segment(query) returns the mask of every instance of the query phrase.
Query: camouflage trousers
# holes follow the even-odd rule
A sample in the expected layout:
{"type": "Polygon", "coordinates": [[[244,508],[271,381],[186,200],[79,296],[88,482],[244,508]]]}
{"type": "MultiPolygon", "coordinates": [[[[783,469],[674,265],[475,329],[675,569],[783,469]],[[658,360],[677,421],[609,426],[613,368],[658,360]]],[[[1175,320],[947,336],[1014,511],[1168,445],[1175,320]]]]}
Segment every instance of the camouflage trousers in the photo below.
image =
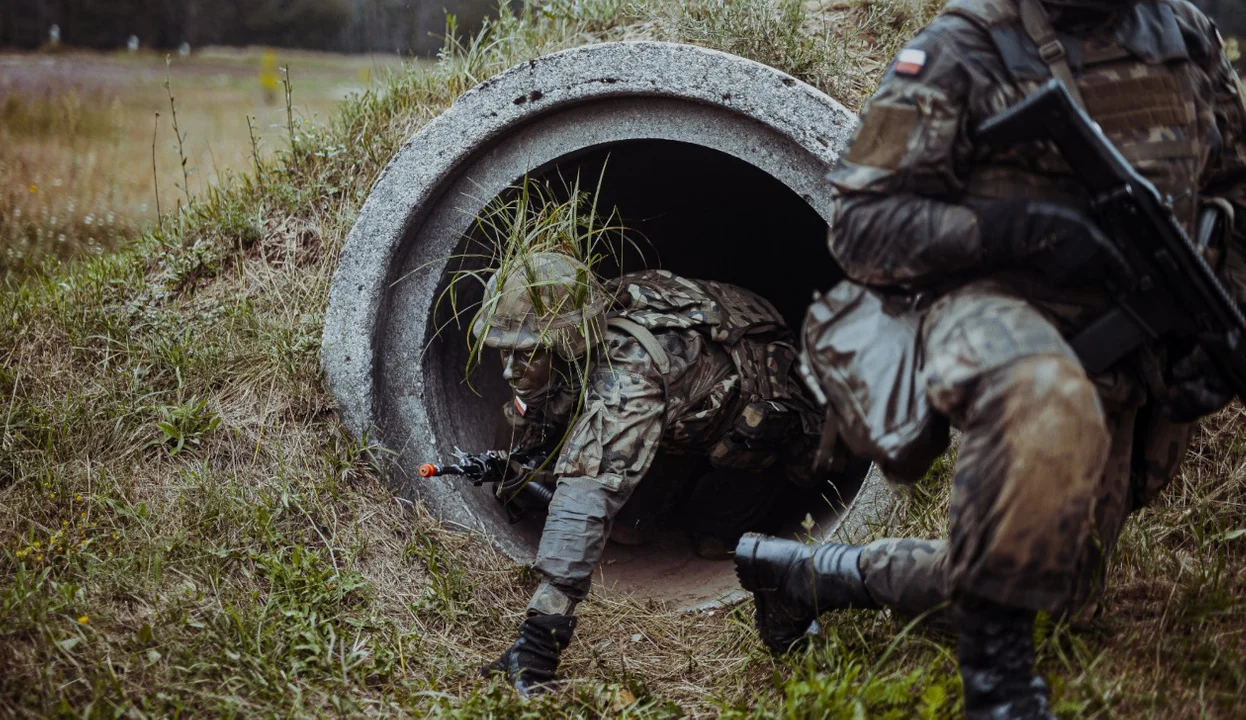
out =
{"type": "Polygon", "coordinates": [[[959,596],[973,596],[1016,607],[1080,616],[1092,614],[1102,590],[1105,567],[1129,513],[1147,503],[1174,475],[1188,445],[1190,426],[1169,424],[1148,406],[1138,384],[1123,377],[1089,379],[1054,324],[1032,305],[990,285],[974,285],[943,298],[932,307],[925,324],[927,391],[933,405],[963,433],[953,482],[948,540],[887,539],[868,544],[859,562],[868,589],[878,602],[912,615],[921,614],[959,596]]]}

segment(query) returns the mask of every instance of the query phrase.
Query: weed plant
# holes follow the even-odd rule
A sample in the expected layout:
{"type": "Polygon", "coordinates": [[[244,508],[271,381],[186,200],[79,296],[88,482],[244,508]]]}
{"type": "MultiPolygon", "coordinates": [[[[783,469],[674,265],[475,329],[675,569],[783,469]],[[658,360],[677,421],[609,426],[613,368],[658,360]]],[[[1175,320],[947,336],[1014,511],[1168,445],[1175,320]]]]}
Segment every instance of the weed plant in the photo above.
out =
{"type": "MultiPolygon", "coordinates": [[[[368,460],[376,449],[343,435],[320,377],[317,354],[328,287],[341,244],[372,183],[403,141],[475,82],[540,54],[588,42],[626,38],[687,39],[746,52],[754,35],[781,39],[764,57],[859,104],[900,41],[896,34],[925,15],[898,1],[771,7],[757,1],[677,3],[586,1],[504,13],[469,41],[448,43],[438,63],[414,68],[348,101],[328,126],[297,130],[298,163],[284,150],[259,158],[255,175],[196,189],[195,207],[167,213],[164,226],[108,253],[8,280],[0,292],[0,717],[377,715],[459,717],[957,717],[961,704],[955,664],[945,640],[884,613],[851,612],[825,618],[822,637],[805,653],[778,662],[766,656],[751,626],[751,605],[689,615],[603,592],[588,603],[561,673],[574,680],[551,696],[524,705],[507,687],[476,673],[509,643],[536,578],[470,536],[449,531],[381,484],[368,460]]],[[[1239,405],[1203,422],[1190,457],[1171,489],[1133,519],[1120,543],[1100,614],[1083,629],[1040,623],[1039,669],[1049,678],[1059,717],[1238,717],[1246,680],[1242,648],[1246,555],[1246,437],[1239,405]]],[[[895,517],[856,540],[899,534],[939,535],[946,522],[947,460],[898,504],[895,517]]],[[[148,175],[147,139],[136,162],[148,175]]]]}

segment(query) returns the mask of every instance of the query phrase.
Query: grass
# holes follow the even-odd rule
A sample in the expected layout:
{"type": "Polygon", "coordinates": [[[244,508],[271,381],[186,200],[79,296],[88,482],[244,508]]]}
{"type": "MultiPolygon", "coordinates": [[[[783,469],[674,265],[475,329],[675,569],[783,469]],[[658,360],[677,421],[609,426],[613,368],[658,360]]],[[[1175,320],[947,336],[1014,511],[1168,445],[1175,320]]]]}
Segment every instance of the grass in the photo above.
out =
{"type": "MultiPolygon", "coordinates": [[[[327,290],[341,244],[371,184],[402,141],[480,79],[546,52],[587,42],[624,38],[688,39],[726,49],[766,51],[765,60],[834,90],[856,109],[899,40],[890,34],[919,23],[925,10],[877,2],[763,11],[759,3],[602,2],[561,3],[503,19],[469,43],[449,48],[438,64],[412,68],[346,102],[328,123],[300,129],[298,158],[276,140],[256,171],[195,189],[195,205],[167,212],[163,225],[110,252],[8,278],[0,292],[0,716],[190,716],[431,715],[441,717],[956,717],[961,699],[954,662],[944,641],[885,614],[857,612],[825,618],[824,636],[802,655],[776,663],[763,652],[750,623],[751,605],[685,616],[638,600],[600,594],[587,604],[562,674],[577,679],[556,695],[525,705],[505,686],[478,678],[476,669],[508,645],[536,578],[472,537],[445,530],[421,507],[399,502],[371,468],[373,449],[342,434],[319,373],[317,353],[327,290]],[[758,50],[753,38],[767,33],[778,41],[758,50]]],[[[1040,669],[1050,678],[1061,717],[1235,717],[1246,685],[1242,649],[1246,512],[1243,501],[1246,445],[1241,408],[1236,406],[1204,422],[1190,459],[1172,488],[1127,526],[1101,616],[1082,629],[1041,626],[1040,669]]],[[[872,534],[939,534],[945,522],[947,460],[872,534]]]]}
{"type": "MultiPolygon", "coordinates": [[[[0,203],[0,274],[25,271],[47,258],[66,258],[109,249],[156,224],[156,180],[166,212],[254,167],[253,153],[265,158],[288,146],[290,133],[280,86],[266,92],[260,50],[207,49],[183,59],[155,54],[109,54],[80,51],[51,54],[0,54],[0,203]],[[255,126],[255,144],[248,129],[249,120],[255,126]],[[174,109],[179,133],[174,134],[174,109]]],[[[274,63],[290,67],[297,129],[326,123],[347,93],[360,90],[401,64],[396,58],[281,51],[274,63]]]]}

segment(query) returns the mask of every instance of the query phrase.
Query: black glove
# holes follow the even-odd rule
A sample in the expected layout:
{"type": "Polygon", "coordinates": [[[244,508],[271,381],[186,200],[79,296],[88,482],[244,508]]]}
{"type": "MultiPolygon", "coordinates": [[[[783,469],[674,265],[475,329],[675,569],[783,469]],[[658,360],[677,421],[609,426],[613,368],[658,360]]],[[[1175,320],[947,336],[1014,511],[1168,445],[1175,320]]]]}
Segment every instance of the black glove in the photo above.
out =
{"type": "Polygon", "coordinates": [[[1231,387],[1225,382],[1213,362],[1201,346],[1193,344],[1183,348],[1170,346],[1166,349],[1167,361],[1148,352],[1140,356],[1142,372],[1152,396],[1167,417],[1174,422],[1186,423],[1220,410],[1234,398],[1235,394],[1231,387]]]}
{"type": "Polygon", "coordinates": [[[1022,267],[1035,269],[1058,286],[1084,285],[1108,278],[1124,281],[1130,277],[1129,265],[1123,255],[1087,214],[1071,207],[1053,203],[1023,200],[996,200],[970,197],[964,204],[977,214],[986,264],[990,267],[1011,268],[1022,267]]]}
{"type": "Polygon", "coordinates": [[[548,689],[544,684],[554,679],[561,653],[571,642],[576,624],[576,617],[572,615],[553,615],[535,614],[525,619],[519,628],[519,637],[497,660],[481,668],[482,675],[487,676],[495,672],[504,674],[515,689],[524,697],[544,692],[548,689]]]}

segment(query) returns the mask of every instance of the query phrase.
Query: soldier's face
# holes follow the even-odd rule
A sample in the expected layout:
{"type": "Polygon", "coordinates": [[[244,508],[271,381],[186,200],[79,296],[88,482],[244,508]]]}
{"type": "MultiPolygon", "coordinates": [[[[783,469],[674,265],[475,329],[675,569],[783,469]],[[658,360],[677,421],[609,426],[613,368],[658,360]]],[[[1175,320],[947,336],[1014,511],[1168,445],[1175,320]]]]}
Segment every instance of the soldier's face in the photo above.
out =
{"type": "Polygon", "coordinates": [[[535,350],[524,350],[502,349],[501,354],[504,378],[511,386],[516,395],[522,397],[542,392],[548,388],[552,372],[553,354],[547,349],[539,348],[535,350]]]}

